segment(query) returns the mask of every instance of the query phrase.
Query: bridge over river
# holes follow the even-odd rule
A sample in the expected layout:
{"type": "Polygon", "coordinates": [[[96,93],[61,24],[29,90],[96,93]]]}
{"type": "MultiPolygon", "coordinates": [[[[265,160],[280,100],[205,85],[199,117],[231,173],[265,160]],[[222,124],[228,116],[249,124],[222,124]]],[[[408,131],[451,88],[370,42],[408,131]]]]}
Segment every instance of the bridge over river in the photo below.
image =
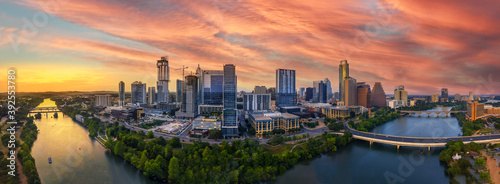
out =
{"type": "Polygon", "coordinates": [[[425,138],[423,137],[413,137],[397,136],[381,134],[366,132],[358,131],[353,129],[346,123],[344,123],[344,128],[352,133],[353,138],[361,140],[369,141],[371,145],[373,142],[387,144],[396,145],[399,150],[399,146],[418,147],[426,147],[430,150],[431,147],[445,147],[446,143],[452,140],[457,141],[461,138],[464,143],[476,142],[477,143],[500,143],[500,134],[494,134],[479,136],[470,136],[448,137],[425,138]]]}
{"type": "Polygon", "coordinates": [[[429,116],[431,114],[437,114],[438,118],[440,114],[444,114],[448,116],[452,114],[461,113],[461,112],[465,113],[468,111],[411,111],[403,110],[399,112],[401,112],[401,115],[410,114],[408,115],[414,114],[418,114],[420,117],[423,114],[427,114],[429,116]]]}

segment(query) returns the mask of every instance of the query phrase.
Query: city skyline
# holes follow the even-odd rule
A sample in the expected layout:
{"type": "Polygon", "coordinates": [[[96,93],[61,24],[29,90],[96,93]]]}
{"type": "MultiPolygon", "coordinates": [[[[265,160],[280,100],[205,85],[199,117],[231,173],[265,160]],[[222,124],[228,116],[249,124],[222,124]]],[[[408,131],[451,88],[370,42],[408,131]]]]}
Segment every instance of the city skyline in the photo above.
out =
{"type": "MultiPolygon", "coordinates": [[[[44,14],[43,4],[28,0],[17,2],[0,2],[2,22],[0,28],[0,53],[3,57],[2,66],[18,68],[18,92],[68,91],[116,91],[116,82],[125,81],[126,91],[130,91],[129,84],[138,80],[152,86],[156,83],[156,62],[160,56],[169,55],[171,80],[182,79],[181,65],[189,66],[185,74],[193,73],[199,63],[204,70],[215,70],[229,63],[237,65],[238,90],[251,91],[255,85],[274,86],[274,71],[279,68],[296,69],[297,89],[310,87],[311,82],[325,77],[337,82],[338,61],[347,60],[351,64],[350,75],[370,85],[380,81],[385,87],[405,84],[410,95],[428,95],[440,92],[440,88],[447,87],[451,93],[467,94],[471,91],[478,95],[496,93],[500,89],[498,69],[500,65],[497,52],[499,35],[495,2],[476,3],[464,1],[454,3],[436,2],[431,6],[425,2],[390,1],[370,2],[353,1],[345,2],[312,3],[288,2],[275,6],[274,2],[243,2],[231,3],[215,1],[211,2],[146,2],[140,5],[129,2],[113,2],[73,1],[59,4],[53,9],[44,9],[52,14],[44,14]],[[25,23],[22,18],[33,24],[37,30],[24,41],[18,42],[25,23]],[[439,17],[429,17],[426,11],[441,12],[439,17]],[[381,23],[382,29],[374,30],[373,25],[381,23]],[[42,26],[43,15],[47,15],[47,23],[42,26]],[[372,35],[365,40],[357,34],[372,35]],[[366,40],[368,45],[359,45],[366,40]],[[33,22],[33,17],[37,18],[38,22],[33,22]]],[[[175,89],[175,83],[169,82],[169,89],[175,89]]],[[[338,92],[337,85],[333,85],[333,91],[338,92]]],[[[2,86],[0,90],[4,92],[6,88],[2,86]]]]}

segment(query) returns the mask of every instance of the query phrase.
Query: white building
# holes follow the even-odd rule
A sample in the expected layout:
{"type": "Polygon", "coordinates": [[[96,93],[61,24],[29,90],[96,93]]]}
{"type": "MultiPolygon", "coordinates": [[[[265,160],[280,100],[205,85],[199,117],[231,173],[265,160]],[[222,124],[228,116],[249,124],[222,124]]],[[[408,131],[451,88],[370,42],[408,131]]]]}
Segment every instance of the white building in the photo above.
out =
{"type": "Polygon", "coordinates": [[[387,100],[387,105],[392,108],[394,108],[403,107],[404,105],[404,101],[400,100],[389,100],[388,102],[387,100]]]}

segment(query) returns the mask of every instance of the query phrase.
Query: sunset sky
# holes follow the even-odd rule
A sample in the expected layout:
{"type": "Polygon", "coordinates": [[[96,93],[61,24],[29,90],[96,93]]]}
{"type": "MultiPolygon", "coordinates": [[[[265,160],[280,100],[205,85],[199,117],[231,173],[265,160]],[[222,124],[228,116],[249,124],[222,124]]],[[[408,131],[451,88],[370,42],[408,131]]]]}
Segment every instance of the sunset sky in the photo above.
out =
{"type": "MultiPolygon", "coordinates": [[[[340,60],[348,59],[351,76],[372,86],[375,81],[381,81],[387,94],[392,94],[395,86],[404,84],[410,95],[440,93],[441,87],[449,88],[450,95],[457,93],[464,95],[473,90],[477,94],[500,94],[500,2],[493,0],[472,1],[468,0],[451,1],[405,0],[344,0],[340,1],[292,0],[232,1],[228,0],[186,1],[169,1],[115,0],[111,1],[91,0],[26,0],[14,1],[0,0],[0,65],[2,69],[0,83],[5,84],[7,69],[13,67],[17,69],[17,92],[118,90],[118,81],[124,81],[128,92],[133,81],[142,81],[153,87],[156,83],[156,61],[165,54],[170,57],[171,76],[170,91],[175,90],[175,80],[181,78],[183,72],[174,69],[189,66],[187,73],[194,72],[199,63],[202,69],[222,69],[223,64],[235,64],[238,77],[238,90],[250,91],[256,85],[275,86],[275,70],[279,68],[296,69],[297,88],[312,86],[313,81],[329,78],[334,91],[338,91],[338,67],[340,60]]],[[[7,85],[1,85],[0,90],[5,93],[7,85]]]]}

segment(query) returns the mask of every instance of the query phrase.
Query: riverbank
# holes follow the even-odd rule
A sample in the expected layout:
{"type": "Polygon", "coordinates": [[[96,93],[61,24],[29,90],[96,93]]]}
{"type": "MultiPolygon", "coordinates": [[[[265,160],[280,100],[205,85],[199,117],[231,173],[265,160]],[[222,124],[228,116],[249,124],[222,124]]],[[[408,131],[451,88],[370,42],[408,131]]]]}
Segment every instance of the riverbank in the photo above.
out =
{"type": "Polygon", "coordinates": [[[483,150],[480,152],[487,157],[486,166],[487,170],[489,170],[490,174],[491,181],[494,183],[500,183],[500,168],[498,164],[497,166],[497,160],[493,157],[486,156],[487,155],[483,150]]]}

